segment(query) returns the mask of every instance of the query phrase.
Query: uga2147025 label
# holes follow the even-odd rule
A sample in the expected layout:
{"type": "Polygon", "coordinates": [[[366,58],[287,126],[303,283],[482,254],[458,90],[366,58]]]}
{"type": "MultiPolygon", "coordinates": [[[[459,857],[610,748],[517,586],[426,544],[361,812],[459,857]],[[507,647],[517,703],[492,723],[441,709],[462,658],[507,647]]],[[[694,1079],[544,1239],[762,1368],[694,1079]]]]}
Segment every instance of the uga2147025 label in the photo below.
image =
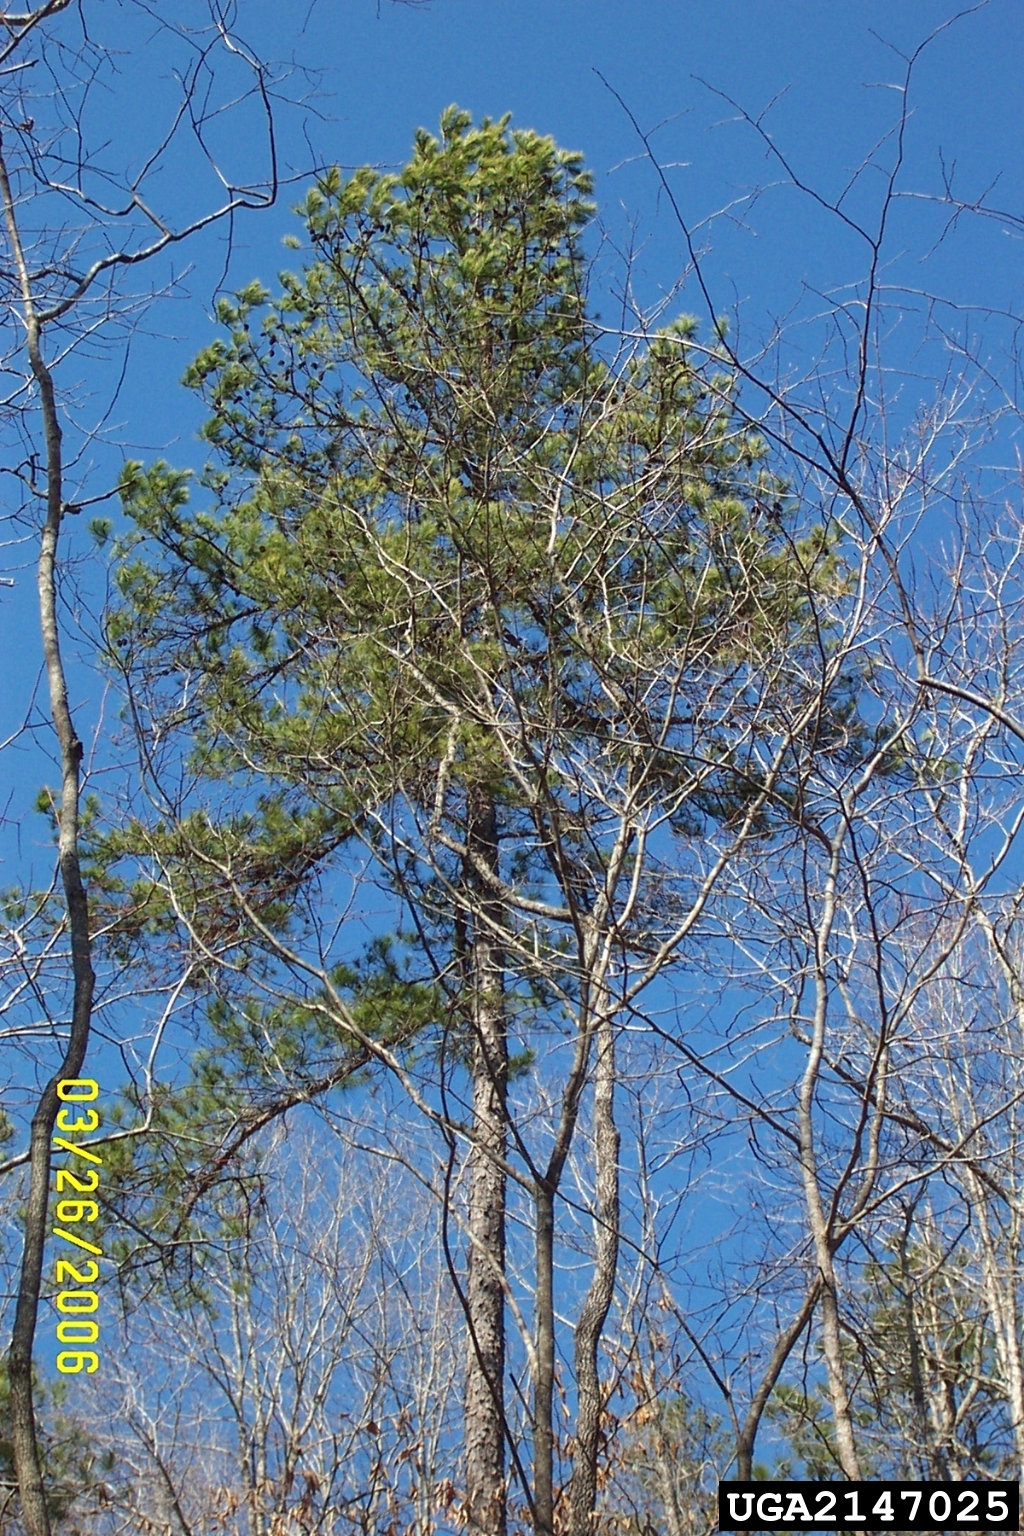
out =
{"type": "Polygon", "coordinates": [[[1017,1531],[1019,1523],[1019,1489],[1016,1481],[859,1481],[839,1482],[763,1480],[719,1483],[719,1530],[724,1531],[889,1531],[1017,1531]]]}

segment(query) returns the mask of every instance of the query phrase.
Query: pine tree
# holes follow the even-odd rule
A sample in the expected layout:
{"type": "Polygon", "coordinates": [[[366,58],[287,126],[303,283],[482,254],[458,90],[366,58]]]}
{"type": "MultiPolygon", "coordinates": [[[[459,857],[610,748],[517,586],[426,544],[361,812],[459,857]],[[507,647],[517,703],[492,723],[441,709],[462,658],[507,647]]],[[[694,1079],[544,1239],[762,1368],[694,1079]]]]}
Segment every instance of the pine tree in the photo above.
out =
{"type": "Polygon", "coordinates": [[[469,1528],[502,1536],[508,1513],[509,1457],[539,1533],[554,1530],[557,1448],[554,1429],[556,1206],[585,1100],[592,1113],[594,1254],[575,1329],[576,1419],[567,1530],[590,1530],[604,1400],[598,1353],[617,1272],[620,1170],[615,1103],[617,1025],[641,990],[673,961],[702,913],[730,850],[791,814],[798,801],[801,753],[852,749],[857,730],[820,610],[840,584],[835,556],[766,466],[764,446],[735,412],[733,381],[684,320],[612,355],[588,311],[590,180],[579,156],[534,133],[449,108],[436,138],[421,130],[405,171],[324,175],[302,209],[311,257],[274,298],[256,283],[219,309],[226,335],[201,354],[187,377],[209,405],[207,510],[195,510],[189,478],[162,465],[127,468],[122,495],[135,530],[121,548],[110,648],[128,683],[162,817],[136,822],[108,842],[109,855],[144,854],[156,870],[153,902],[187,926],[222,997],[222,1027],[248,1018],[249,1070],[259,1070],[260,1038],[300,1076],[311,1036],[394,1072],[452,1149],[467,1148],[466,1267],[457,1280],[467,1319],[465,1494],[469,1528]],[[532,1203],[535,1247],[531,1478],[515,1445],[506,1395],[507,1208],[510,1178],[532,1203]],[[353,975],[320,929],[317,890],[366,858],[406,916],[353,975]],[[510,1080],[566,1040],[568,1066],[544,1065],[554,1120],[531,1144],[526,1119],[510,1110],[510,1080]],[[685,851],[713,832],[719,842],[699,871],[685,851]]]}

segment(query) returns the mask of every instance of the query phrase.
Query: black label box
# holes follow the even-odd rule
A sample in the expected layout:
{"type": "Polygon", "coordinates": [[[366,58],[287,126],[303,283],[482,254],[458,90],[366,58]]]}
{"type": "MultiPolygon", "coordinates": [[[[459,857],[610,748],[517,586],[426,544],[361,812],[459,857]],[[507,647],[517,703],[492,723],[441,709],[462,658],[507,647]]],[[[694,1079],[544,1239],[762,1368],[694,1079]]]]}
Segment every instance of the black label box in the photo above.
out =
{"type": "Polygon", "coordinates": [[[766,1480],[720,1482],[719,1487],[719,1529],[723,1532],[758,1531],[1016,1531],[1019,1526],[1019,1485],[1014,1481],[857,1481],[839,1482],[766,1480]]]}

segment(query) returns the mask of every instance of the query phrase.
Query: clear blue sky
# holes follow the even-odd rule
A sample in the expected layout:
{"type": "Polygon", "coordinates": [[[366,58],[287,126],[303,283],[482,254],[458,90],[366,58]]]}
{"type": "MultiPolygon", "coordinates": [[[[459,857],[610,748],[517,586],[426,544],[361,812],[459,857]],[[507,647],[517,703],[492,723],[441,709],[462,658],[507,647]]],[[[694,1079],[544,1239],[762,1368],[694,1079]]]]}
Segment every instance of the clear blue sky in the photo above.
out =
{"type": "MultiPolygon", "coordinates": [[[[415,126],[435,126],[441,109],[453,100],[478,115],[512,112],[515,120],[583,151],[595,173],[605,245],[600,271],[613,287],[627,238],[638,249],[634,278],[641,302],[652,304],[675,283],[685,262],[680,235],[628,118],[607,87],[619,93],[667,165],[681,209],[694,224],[782,175],[718,90],[755,116],[776,100],[763,122],[800,176],[831,198],[873,153],[876,169],[863,174],[845,206],[871,222],[894,145],[880,142],[894,123],[905,56],[942,23],[961,15],[923,54],[915,78],[902,188],[917,192],[938,192],[944,160],[965,197],[977,196],[998,179],[993,204],[1024,215],[1023,7],[1018,0],[994,0],[976,9],[930,0],[629,0],[433,0],[413,6],[373,0],[242,0],[242,30],[266,56],[289,58],[320,72],[317,81],[290,83],[322,117],[282,110],[284,158],[293,168],[309,162],[302,127],[320,155],[345,165],[404,163],[415,126]]],[[[864,275],[864,245],[802,196],[776,186],[739,223],[723,216],[708,232],[717,306],[737,312],[752,336],[798,301],[806,283],[824,292],[864,275]]],[[[1024,241],[995,222],[967,221],[924,260],[944,222],[934,207],[905,201],[897,206],[889,247],[893,278],[967,302],[1017,308],[1024,241]]],[[[195,407],[165,390],[210,331],[207,300],[219,274],[216,241],[194,249],[193,301],[170,305],[156,321],[181,341],[144,350],[147,391],[139,441],[161,447],[197,423],[195,407]]],[[[271,280],[288,259],[280,246],[297,196],[286,192],[276,210],[244,219],[238,230],[232,277],[271,280]]],[[[126,73],[142,117],[153,100],[143,52],[126,73]]],[[[226,141],[234,165],[244,153],[245,137],[227,117],[226,141]]],[[[680,303],[697,310],[699,296],[687,292],[680,303]]],[[[187,440],[175,452],[191,456],[187,440]]]]}

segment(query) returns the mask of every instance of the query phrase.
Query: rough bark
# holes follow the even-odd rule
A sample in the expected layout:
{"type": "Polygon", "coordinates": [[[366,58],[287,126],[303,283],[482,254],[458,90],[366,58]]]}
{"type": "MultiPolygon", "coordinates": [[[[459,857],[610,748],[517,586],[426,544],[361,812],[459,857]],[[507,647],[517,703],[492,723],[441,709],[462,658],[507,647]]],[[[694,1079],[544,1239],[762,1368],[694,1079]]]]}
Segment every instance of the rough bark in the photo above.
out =
{"type": "Polygon", "coordinates": [[[80,772],[83,750],[71,717],[57,618],[56,562],[63,507],[62,472],[62,439],[52,376],[43,356],[40,326],[18,227],[16,206],[0,142],[0,190],[9,245],[19,283],[29,360],[38,393],[45,446],[46,478],[46,514],[41,536],[38,566],[38,595],[43,648],[51,711],[60,754],[61,790],[57,812],[59,864],[66,906],[73,972],[72,1026],[62,1066],[42,1092],[31,1126],[29,1191],[25,1214],[24,1248],[8,1363],[12,1446],[26,1536],[50,1536],[51,1531],[36,1432],[32,1377],[32,1361],[47,1224],[52,1134],[58,1107],[57,1082],[80,1075],[89,1039],[94,985],[87,899],[79,860],[79,816],[80,772]]]}
{"type": "Polygon", "coordinates": [[[467,885],[472,894],[470,917],[472,928],[470,984],[474,1142],[470,1153],[469,1246],[466,1298],[468,1338],[465,1421],[466,1516],[468,1529],[483,1536],[504,1536],[507,1529],[504,1388],[505,1364],[505,1257],[508,1047],[504,1012],[502,958],[499,942],[500,913],[485,871],[497,871],[499,842],[494,798],[482,792],[470,796],[467,838],[467,885]]]}

